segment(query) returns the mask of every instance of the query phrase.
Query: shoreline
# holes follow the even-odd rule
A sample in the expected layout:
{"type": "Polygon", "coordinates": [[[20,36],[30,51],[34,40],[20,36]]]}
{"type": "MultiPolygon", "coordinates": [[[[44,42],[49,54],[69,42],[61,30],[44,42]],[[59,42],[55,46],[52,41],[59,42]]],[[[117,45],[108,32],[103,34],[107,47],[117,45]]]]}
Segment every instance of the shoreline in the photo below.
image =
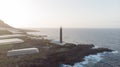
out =
{"type": "MultiPolygon", "coordinates": [[[[43,57],[42,61],[44,62],[39,61],[41,62],[39,66],[42,67],[59,67],[60,64],[64,64],[73,65],[75,64],[73,63],[80,62],[84,61],[84,58],[87,56],[92,55],[96,55],[97,53],[101,53],[105,51],[108,52],[112,52],[113,50],[106,48],[98,48],[100,47],[94,48],[95,46],[92,44],[79,44],[79,45],[72,43],[67,43],[63,45],[60,45],[56,43],[54,43],[51,41],[48,43],[50,44],[48,45],[53,47],[49,47],[48,51],[45,51],[49,54],[47,54],[45,60],[43,57]],[[48,65],[49,66],[46,66],[46,62],[48,65]],[[74,59],[71,59],[72,58],[74,59]]],[[[21,67],[27,67],[26,65],[24,66],[24,65],[21,67]]],[[[35,67],[37,66],[33,63],[32,65],[35,65],[35,67]]],[[[34,61],[36,60],[31,60],[34,61]]],[[[28,66],[29,67],[29,64],[28,66]]]]}
{"type": "MultiPolygon", "coordinates": [[[[69,43],[65,43],[64,45],[60,45],[56,43],[52,43],[52,41],[48,39],[41,38],[37,36],[33,35],[35,36],[28,35],[27,33],[21,33],[27,35],[24,37],[16,37],[22,39],[24,42],[18,45],[19,44],[15,45],[17,44],[11,44],[13,45],[6,48],[5,46],[5,49],[1,49],[1,51],[6,51],[1,55],[2,60],[4,60],[3,65],[3,66],[2,65],[1,63],[0,66],[1,67],[4,67],[7,63],[7,66],[5,67],[15,67],[16,65],[16,64],[20,67],[59,67],[60,64],[65,64],[74,65],[74,63],[79,62],[85,61],[84,60],[85,56],[94,55],[98,53],[101,53],[105,51],[108,52],[112,52],[113,50],[106,48],[94,48],[93,50],[93,47],[96,47],[92,44],[81,44],[77,45],[79,44],[69,43]],[[35,47],[39,49],[39,53],[35,54],[28,55],[26,54],[27,55],[22,55],[18,56],[8,57],[4,56],[7,51],[11,49],[16,49],[29,48],[31,47],[35,47]],[[34,39],[37,38],[39,39],[34,39]]],[[[1,48],[3,48],[2,46],[1,48]]]]}
{"type": "MultiPolygon", "coordinates": [[[[37,67],[36,64],[37,62],[38,64],[38,66],[41,67],[59,67],[60,64],[64,64],[73,65],[75,64],[73,63],[80,62],[84,61],[85,56],[94,55],[98,54],[96,53],[101,53],[105,51],[106,52],[112,52],[113,50],[106,48],[97,48],[91,49],[95,46],[94,45],[88,44],[82,44],[76,45],[72,43],[68,43],[64,45],[60,45],[52,43],[50,43],[49,46],[53,46],[48,48],[47,49],[46,53],[48,53],[43,57],[45,58],[39,58],[39,60],[37,59],[29,60],[27,60],[31,63],[21,62],[20,67],[37,67]],[[22,65],[23,64],[25,65],[22,65]]],[[[44,49],[46,49],[45,47],[44,49]]]]}

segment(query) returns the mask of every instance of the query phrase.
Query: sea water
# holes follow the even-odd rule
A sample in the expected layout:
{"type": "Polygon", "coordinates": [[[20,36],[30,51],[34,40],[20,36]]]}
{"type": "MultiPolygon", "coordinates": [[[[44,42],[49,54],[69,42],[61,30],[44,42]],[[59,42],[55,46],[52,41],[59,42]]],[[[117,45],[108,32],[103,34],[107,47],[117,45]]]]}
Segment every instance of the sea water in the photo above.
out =
{"type": "MultiPolygon", "coordinates": [[[[66,29],[63,28],[63,41],[72,43],[83,44],[93,44],[97,46],[100,46],[113,49],[118,50],[120,49],[118,48],[120,45],[120,29],[88,29],[74,28],[66,28],[68,29],[64,28],[66,29]]],[[[36,29],[38,30],[42,33],[40,34],[44,34],[48,35],[48,38],[55,40],[59,40],[59,30],[58,28],[54,28],[46,29],[48,28],[43,28],[41,29],[36,29]]]]}

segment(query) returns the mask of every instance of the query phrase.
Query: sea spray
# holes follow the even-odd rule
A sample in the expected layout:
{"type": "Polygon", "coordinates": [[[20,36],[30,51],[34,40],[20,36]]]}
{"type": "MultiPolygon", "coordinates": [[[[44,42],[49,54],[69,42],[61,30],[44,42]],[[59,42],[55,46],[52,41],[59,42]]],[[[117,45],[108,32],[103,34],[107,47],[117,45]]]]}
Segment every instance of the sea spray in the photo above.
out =
{"type": "Polygon", "coordinates": [[[83,62],[78,62],[73,65],[74,66],[71,65],[61,64],[60,67],[86,67],[86,65],[91,65],[91,66],[105,58],[102,57],[109,55],[110,54],[115,54],[119,52],[117,51],[111,51],[113,52],[109,52],[97,53],[96,55],[92,55],[86,56],[85,57],[83,62]]]}

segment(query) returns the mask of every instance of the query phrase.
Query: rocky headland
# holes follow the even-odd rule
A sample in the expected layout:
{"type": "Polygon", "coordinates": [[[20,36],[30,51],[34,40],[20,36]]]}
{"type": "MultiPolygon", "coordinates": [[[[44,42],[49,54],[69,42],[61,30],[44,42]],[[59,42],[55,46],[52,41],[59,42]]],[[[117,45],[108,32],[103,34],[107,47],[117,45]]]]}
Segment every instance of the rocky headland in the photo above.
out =
{"type": "MultiPolygon", "coordinates": [[[[24,60],[19,62],[20,63],[18,63],[20,67],[60,67],[61,64],[67,64],[72,65],[77,62],[81,62],[85,60],[84,59],[85,56],[94,55],[98,53],[106,52],[110,52],[114,50],[112,50],[107,48],[92,48],[95,47],[93,44],[77,44],[67,43],[63,45],[60,45],[52,43],[48,42],[50,43],[46,43],[46,45],[43,45],[41,43],[41,47],[39,43],[39,47],[37,44],[36,46],[40,49],[38,50],[42,50],[39,55],[38,53],[36,57],[33,58],[35,59],[29,59],[29,60],[24,58],[24,60]],[[43,56],[40,56],[41,53],[43,56]]],[[[43,43],[45,44],[45,42],[43,43]]]]}
{"type": "MultiPolygon", "coordinates": [[[[32,30],[17,29],[12,27],[0,20],[0,33],[1,37],[3,35],[7,35],[7,37],[9,33],[9,36],[12,34],[12,36],[15,34],[20,34],[25,35],[21,37],[10,37],[12,38],[18,38],[24,41],[24,42],[17,44],[19,43],[9,44],[5,44],[7,45],[0,44],[0,67],[58,67],[62,64],[67,64],[72,65],[77,62],[81,62],[85,60],[84,59],[85,56],[94,55],[98,53],[106,52],[110,52],[114,50],[112,50],[107,48],[92,48],[95,47],[93,44],[81,44],[65,43],[64,45],[60,45],[55,43],[52,43],[51,40],[42,38],[39,38],[42,36],[32,36],[27,34],[26,32],[30,31],[31,32],[37,32],[32,30]],[[28,48],[32,48],[30,47],[35,47],[39,49],[39,53],[35,54],[27,55],[16,56],[10,57],[7,56],[7,52],[12,49],[17,49],[28,48]]],[[[10,39],[9,37],[7,38],[10,39]]]]}

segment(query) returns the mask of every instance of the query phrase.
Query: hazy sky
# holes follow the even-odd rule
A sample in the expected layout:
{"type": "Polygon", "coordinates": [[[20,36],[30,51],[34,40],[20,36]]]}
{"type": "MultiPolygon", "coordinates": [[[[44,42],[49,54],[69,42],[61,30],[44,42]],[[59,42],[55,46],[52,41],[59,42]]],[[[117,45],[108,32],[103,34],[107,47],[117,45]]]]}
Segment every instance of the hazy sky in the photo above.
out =
{"type": "Polygon", "coordinates": [[[89,28],[120,28],[120,0],[0,0],[0,19],[1,19],[12,26],[17,27],[34,27],[38,28],[43,27],[61,27],[59,26],[68,27],[72,27],[89,28]]]}

